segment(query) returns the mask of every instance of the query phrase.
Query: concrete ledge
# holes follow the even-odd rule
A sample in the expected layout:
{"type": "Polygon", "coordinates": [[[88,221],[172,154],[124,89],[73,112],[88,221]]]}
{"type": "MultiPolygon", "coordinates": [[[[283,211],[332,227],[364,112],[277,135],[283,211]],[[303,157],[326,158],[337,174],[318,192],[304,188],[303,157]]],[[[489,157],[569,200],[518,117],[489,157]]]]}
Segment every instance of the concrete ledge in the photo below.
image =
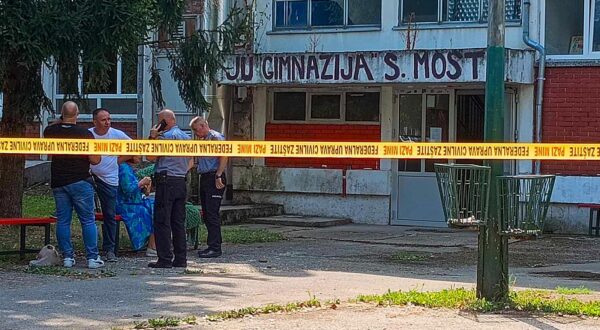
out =
{"type": "Polygon", "coordinates": [[[549,208],[544,227],[544,231],[561,234],[587,234],[589,225],[589,209],[585,208],[579,208],[574,204],[558,204],[552,203],[549,208]]]}
{"type": "Polygon", "coordinates": [[[252,204],[248,205],[223,205],[220,210],[220,215],[222,224],[236,224],[241,223],[250,218],[259,217],[265,217],[284,214],[284,210],[282,205],[268,204],[252,204]]]}
{"type": "Polygon", "coordinates": [[[346,218],[352,220],[353,223],[387,225],[389,224],[390,214],[390,196],[350,195],[346,196],[325,194],[309,194],[305,193],[242,191],[235,191],[234,198],[236,202],[244,202],[278,204],[283,205],[286,213],[308,216],[313,216],[339,218],[346,218]]]}
{"type": "Polygon", "coordinates": [[[282,225],[286,226],[309,227],[327,227],[350,224],[352,221],[348,219],[316,217],[292,215],[280,215],[278,216],[251,218],[245,222],[259,224],[282,225]]]}
{"type": "Polygon", "coordinates": [[[39,184],[48,183],[50,180],[50,166],[51,162],[47,161],[25,161],[24,178],[24,187],[30,187],[34,185],[39,184]]]}
{"type": "Polygon", "coordinates": [[[551,200],[552,203],[600,203],[600,194],[598,193],[600,190],[600,177],[586,176],[557,176],[551,200]]]}

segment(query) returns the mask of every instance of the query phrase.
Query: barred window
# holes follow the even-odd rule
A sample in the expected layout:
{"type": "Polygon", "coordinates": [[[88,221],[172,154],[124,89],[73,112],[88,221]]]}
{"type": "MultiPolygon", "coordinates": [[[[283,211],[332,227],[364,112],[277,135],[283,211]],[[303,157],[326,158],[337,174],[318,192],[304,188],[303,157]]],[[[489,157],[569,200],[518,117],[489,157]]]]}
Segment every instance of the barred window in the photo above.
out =
{"type": "MultiPolygon", "coordinates": [[[[401,23],[436,22],[483,22],[487,21],[489,0],[401,0],[401,23]]],[[[521,0],[505,0],[506,21],[519,21],[521,18],[521,0]]]]}

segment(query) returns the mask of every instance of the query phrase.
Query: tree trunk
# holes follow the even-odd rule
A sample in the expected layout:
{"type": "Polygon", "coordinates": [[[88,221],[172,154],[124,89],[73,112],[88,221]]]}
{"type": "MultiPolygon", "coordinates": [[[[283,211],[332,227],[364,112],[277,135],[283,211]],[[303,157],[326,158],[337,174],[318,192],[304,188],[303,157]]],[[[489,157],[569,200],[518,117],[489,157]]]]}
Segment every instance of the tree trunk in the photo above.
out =
{"type": "MultiPolygon", "coordinates": [[[[32,95],[32,82],[41,84],[39,68],[24,67],[19,60],[9,61],[6,69],[4,83],[2,87],[3,97],[3,112],[0,124],[0,137],[24,137],[26,124],[31,120],[31,113],[39,113],[40,104],[32,95]]],[[[0,217],[22,217],[22,201],[23,193],[25,157],[21,155],[0,155],[0,217]]]]}

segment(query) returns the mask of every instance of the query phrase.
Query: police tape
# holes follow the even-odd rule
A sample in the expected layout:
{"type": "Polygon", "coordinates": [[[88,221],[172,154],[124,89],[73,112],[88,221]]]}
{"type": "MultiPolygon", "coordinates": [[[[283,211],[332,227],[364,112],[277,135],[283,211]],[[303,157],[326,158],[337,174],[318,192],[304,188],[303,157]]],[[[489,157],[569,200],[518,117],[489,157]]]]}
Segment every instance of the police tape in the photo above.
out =
{"type": "Polygon", "coordinates": [[[191,140],[105,140],[4,138],[0,138],[0,154],[60,154],[73,155],[77,154],[106,155],[184,156],[268,157],[323,158],[438,159],[498,159],[573,160],[600,160],[600,144],[544,144],[522,143],[430,143],[408,142],[307,142],[285,141],[213,141],[191,140]]]}

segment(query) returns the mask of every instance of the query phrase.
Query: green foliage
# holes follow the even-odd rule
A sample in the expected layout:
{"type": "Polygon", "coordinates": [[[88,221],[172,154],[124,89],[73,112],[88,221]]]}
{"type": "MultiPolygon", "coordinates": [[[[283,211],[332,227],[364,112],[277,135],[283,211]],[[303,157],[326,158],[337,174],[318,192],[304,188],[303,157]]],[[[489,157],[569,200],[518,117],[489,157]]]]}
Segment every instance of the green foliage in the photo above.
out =
{"type": "MultiPolygon", "coordinates": [[[[86,73],[84,79],[90,86],[105,86],[109,79],[107,69],[115,65],[116,56],[125,54],[141,44],[145,43],[153,30],[160,26],[172,29],[181,21],[185,0],[123,0],[117,1],[81,0],[77,1],[63,0],[0,0],[0,58],[4,60],[0,67],[0,78],[7,79],[7,70],[20,67],[38,72],[43,62],[52,67],[56,63],[61,71],[61,86],[65,94],[70,95],[78,94],[79,66],[83,65],[86,73]]],[[[37,74],[29,84],[29,103],[24,100],[17,110],[36,113],[44,103],[41,77],[37,74]]]]}
{"type": "Polygon", "coordinates": [[[600,301],[583,302],[575,299],[568,299],[564,297],[553,298],[550,291],[530,290],[511,292],[507,301],[503,303],[494,304],[477,298],[474,290],[461,288],[434,292],[403,291],[389,292],[383,295],[367,295],[359,296],[355,301],[369,303],[376,303],[383,306],[396,305],[405,305],[410,304],[432,308],[441,308],[462,309],[483,312],[488,312],[505,309],[531,312],[538,312],[575,315],[600,316],[600,301]]]}
{"type": "Polygon", "coordinates": [[[55,205],[54,198],[50,195],[30,194],[26,194],[23,199],[23,217],[47,217],[53,214],[55,209],[55,205]]]}
{"type": "Polygon", "coordinates": [[[93,271],[76,270],[76,269],[62,267],[60,266],[44,266],[36,267],[30,266],[24,270],[27,273],[40,275],[62,276],[77,279],[90,279],[111,277],[115,277],[116,273],[107,270],[93,271]]]}
{"type": "Polygon", "coordinates": [[[521,291],[511,292],[509,306],[514,310],[534,312],[557,313],[568,315],[583,315],[596,317],[600,316],[600,301],[593,301],[585,302],[575,299],[568,299],[564,297],[552,298],[551,295],[548,291],[532,290],[521,291]]]}
{"type": "Polygon", "coordinates": [[[190,316],[182,318],[176,317],[169,317],[161,316],[161,317],[138,323],[135,324],[134,329],[160,328],[175,327],[184,324],[193,325],[197,324],[197,320],[195,316],[190,316]]]}
{"type": "Polygon", "coordinates": [[[246,38],[248,31],[252,31],[251,15],[244,15],[248,9],[233,7],[227,19],[213,31],[198,31],[187,38],[171,40],[175,47],[173,51],[168,54],[171,62],[171,75],[177,83],[180,95],[190,112],[199,113],[210,108],[210,104],[206,101],[202,89],[215,79],[220,69],[224,69],[225,56],[233,54],[236,49],[246,38]]]}
{"type": "Polygon", "coordinates": [[[589,289],[583,286],[582,286],[575,288],[561,287],[559,286],[554,289],[560,294],[569,295],[576,295],[578,294],[587,295],[592,293],[592,290],[589,289]]]}
{"type": "MultiPolygon", "coordinates": [[[[234,244],[244,244],[263,243],[280,241],[286,239],[282,234],[262,229],[251,229],[229,226],[224,226],[222,229],[223,242],[234,244]]],[[[206,241],[206,237],[207,233],[206,230],[202,230],[200,236],[200,241],[206,241]]]]}
{"type": "Polygon", "coordinates": [[[275,304],[271,304],[261,307],[248,307],[236,310],[227,311],[206,316],[209,321],[221,321],[231,319],[242,318],[249,315],[269,314],[272,313],[285,312],[289,313],[309,308],[320,308],[322,305],[320,301],[314,297],[310,297],[312,298],[306,301],[289,303],[285,305],[275,304]]]}

